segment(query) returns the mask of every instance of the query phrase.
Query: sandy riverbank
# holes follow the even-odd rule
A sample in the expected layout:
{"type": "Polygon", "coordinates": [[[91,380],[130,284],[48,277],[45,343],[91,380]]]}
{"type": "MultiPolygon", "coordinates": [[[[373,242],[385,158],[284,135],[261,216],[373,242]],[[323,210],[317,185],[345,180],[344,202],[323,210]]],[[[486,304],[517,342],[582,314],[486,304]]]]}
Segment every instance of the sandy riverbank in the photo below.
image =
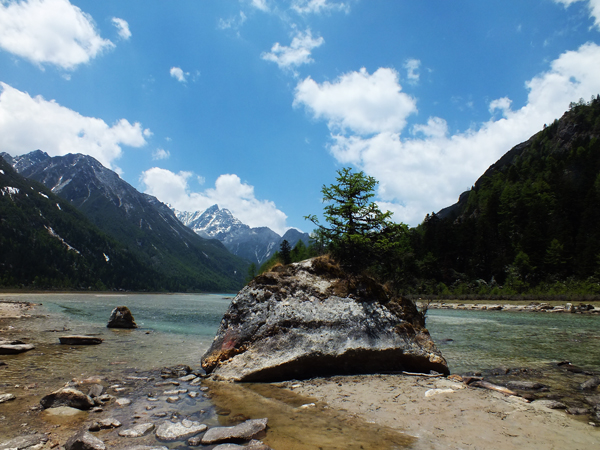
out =
{"type": "Polygon", "coordinates": [[[392,428],[418,438],[413,449],[537,449],[582,449],[600,448],[600,429],[566,415],[564,411],[551,410],[533,403],[525,403],[520,397],[508,397],[500,393],[465,386],[448,380],[398,375],[372,375],[337,377],[288,383],[288,387],[298,394],[316,398],[335,408],[368,422],[392,428]]]}

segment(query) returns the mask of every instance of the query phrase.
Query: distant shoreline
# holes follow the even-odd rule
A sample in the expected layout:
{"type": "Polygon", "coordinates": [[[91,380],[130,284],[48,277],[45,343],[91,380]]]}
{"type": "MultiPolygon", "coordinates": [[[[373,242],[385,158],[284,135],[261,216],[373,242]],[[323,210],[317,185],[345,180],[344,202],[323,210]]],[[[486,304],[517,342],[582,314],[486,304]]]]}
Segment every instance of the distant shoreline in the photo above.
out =
{"type": "Polygon", "coordinates": [[[509,303],[487,300],[472,302],[466,302],[458,300],[438,301],[427,301],[419,300],[415,302],[419,309],[448,310],[498,311],[530,312],[547,313],[570,313],[596,315],[600,315],[600,302],[562,302],[556,301],[540,302],[534,301],[527,304],[519,303],[514,301],[509,303]]]}

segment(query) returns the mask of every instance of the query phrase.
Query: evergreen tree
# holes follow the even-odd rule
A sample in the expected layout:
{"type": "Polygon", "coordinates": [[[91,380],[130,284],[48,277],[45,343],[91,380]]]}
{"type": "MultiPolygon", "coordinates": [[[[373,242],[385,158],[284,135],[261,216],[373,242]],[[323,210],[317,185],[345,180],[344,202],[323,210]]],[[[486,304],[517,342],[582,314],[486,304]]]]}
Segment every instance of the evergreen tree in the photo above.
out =
{"type": "Polygon", "coordinates": [[[282,264],[287,265],[291,263],[292,262],[291,255],[291,247],[288,241],[287,240],[283,240],[280,245],[280,247],[279,256],[282,264]]]}
{"type": "Polygon", "coordinates": [[[305,217],[319,227],[318,234],[325,242],[332,254],[342,265],[351,270],[357,272],[372,265],[376,258],[376,250],[384,230],[391,225],[390,218],[391,212],[381,212],[377,205],[370,200],[374,197],[374,189],[378,183],[373,177],[367,176],[362,172],[353,173],[351,168],[345,168],[338,171],[337,184],[322,187],[323,202],[328,203],[324,210],[324,216],[330,227],[322,226],[315,215],[305,217]]]}

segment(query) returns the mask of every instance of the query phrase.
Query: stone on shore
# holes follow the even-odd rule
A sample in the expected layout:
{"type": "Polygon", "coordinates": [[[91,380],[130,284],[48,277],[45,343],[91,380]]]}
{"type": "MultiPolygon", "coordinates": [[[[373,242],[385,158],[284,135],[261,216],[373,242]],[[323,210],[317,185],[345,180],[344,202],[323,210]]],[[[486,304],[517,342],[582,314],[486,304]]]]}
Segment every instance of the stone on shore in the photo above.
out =
{"type": "Polygon", "coordinates": [[[71,437],[64,445],[65,450],[106,450],[106,447],[103,441],[92,435],[86,431],[80,431],[80,432],[71,437]]]}
{"type": "Polygon", "coordinates": [[[406,371],[426,373],[433,371],[449,374],[447,364],[425,328],[423,318],[410,300],[392,298],[385,288],[366,276],[349,276],[324,256],[278,268],[276,272],[271,272],[255,277],[233,300],[221,323],[213,343],[202,359],[202,368],[218,379],[234,381],[279,381],[293,379],[304,379],[318,376],[406,371]]]}
{"type": "Polygon", "coordinates": [[[93,399],[89,396],[76,389],[70,387],[66,387],[58,390],[44,397],[40,400],[40,403],[44,409],[62,406],[66,406],[82,410],[87,410],[95,406],[93,399]]]}
{"type": "Polygon", "coordinates": [[[124,328],[126,329],[137,328],[137,325],[130,310],[125,306],[119,306],[114,308],[109,319],[107,326],[109,328],[124,328]]]}
{"type": "Polygon", "coordinates": [[[64,336],[59,337],[60,343],[64,345],[97,345],[102,343],[103,339],[95,337],[88,336],[74,335],[64,336]]]}
{"type": "Polygon", "coordinates": [[[262,419],[251,419],[232,427],[214,427],[208,430],[201,439],[202,444],[207,445],[238,440],[249,440],[254,438],[265,430],[267,426],[267,417],[262,419]]]}
{"type": "Polygon", "coordinates": [[[31,447],[38,446],[47,442],[48,438],[45,434],[39,433],[30,435],[20,436],[4,442],[0,442],[0,450],[22,450],[27,449],[31,447]]]}
{"type": "Polygon", "coordinates": [[[165,422],[159,425],[156,430],[156,437],[161,440],[166,441],[171,441],[184,440],[204,431],[208,428],[205,424],[191,421],[185,419],[181,422],[165,422]]]}

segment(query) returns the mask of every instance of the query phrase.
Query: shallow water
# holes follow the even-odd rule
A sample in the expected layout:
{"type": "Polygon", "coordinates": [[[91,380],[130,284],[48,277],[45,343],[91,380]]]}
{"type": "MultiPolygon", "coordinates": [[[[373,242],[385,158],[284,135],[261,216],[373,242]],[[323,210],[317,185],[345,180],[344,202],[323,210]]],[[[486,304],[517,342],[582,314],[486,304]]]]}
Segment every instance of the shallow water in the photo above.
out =
{"type": "Polygon", "coordinates": [[[588,315],[574,314],[533,313],[503,311],[428,310],[427,325],[432,337],[447,360],[452,372],[457,373],[502,367],[542,367],[551,362],[568,360],[581,367],[591,370],[600,370],[600,317],[588,315]]]}

